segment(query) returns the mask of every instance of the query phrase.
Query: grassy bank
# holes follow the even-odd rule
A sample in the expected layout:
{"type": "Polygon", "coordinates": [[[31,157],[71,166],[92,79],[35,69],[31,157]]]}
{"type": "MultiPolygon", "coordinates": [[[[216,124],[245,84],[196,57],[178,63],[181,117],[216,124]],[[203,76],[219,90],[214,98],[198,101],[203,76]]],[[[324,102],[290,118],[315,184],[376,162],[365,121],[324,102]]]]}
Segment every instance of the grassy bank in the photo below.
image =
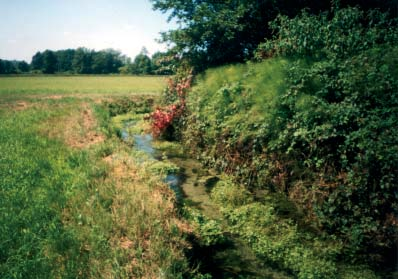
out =
{"type": "Polygon", "coordinates": [[[42,99],[23,107],[5,107],[0,109],[0,278],[179,278],[192,272],[183,253],[187,244],[182,237],[183,224],[178,218],[175,210],[173,193],[162,181],[162,177],[150,165],[142,166],[145,155],[132,149],[116,137],[107,108],[90,99],[68,98],[42,99]]]}
{"type": "MultiPolygon", "coordinates": [[[[184,144],[206,164],[233,176],[236,182],[244,186],[241,190],[266,191],[271,200],[279,195],[281,199],[263,204],[251,204],[245,207],[230,205],[227,215],[235,232],[242,236],[262,257],[290,270],[301,278],[345,278],[341,263],[354,263],[357,267],[363,264],[387,273],[382,275],[388,278],[394,268],[396,225],[397,202],[394,188],[397,184],[397,174],[394,165],[398,163],[396,153],[397,139],[394,121],[397,117],[396,93],[397,83],[392,81],[396,74],[393,64],[396,59],[397,49],[388,47],[383,50],[377,48],[347,59],[344,64],[333,65],[308,59],[272,58],[256,64],[232,65],[209,70],[198,78],[187,98],[187,113],[178,126],[184,144]],[[281,201],[292,209],[277,215],[274,210],[281,201]],[[376,80],[381,77],[380,66],[385,73],[386,83],[377,87],[376,80]],[[339,87],[334,92],[330,87],[339,87]],[[312,243],[308,239],[321,241],[312,243]]],[[[374,273],[360,275],[373,279],[374,273]]],[[[222,193],[230,191],[225,187],[222,193]]]]}

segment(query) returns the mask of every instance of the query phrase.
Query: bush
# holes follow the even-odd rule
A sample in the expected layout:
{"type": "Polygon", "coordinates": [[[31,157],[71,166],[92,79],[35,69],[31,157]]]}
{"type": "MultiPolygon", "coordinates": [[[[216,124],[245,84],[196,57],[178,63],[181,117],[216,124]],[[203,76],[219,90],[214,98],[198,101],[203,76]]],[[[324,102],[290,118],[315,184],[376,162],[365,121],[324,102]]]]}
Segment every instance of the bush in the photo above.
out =
{"type": "Polygon", "coordinates": [[[299,61],[290,66],[287,81],[290,86],[282,98],[281,106],[291,115],[286,119],[286,125],[275,145],[277,149],[288,154],[288,158],[303,162],[300,167],[310,169],[312,176],[304,178],[313,181],[294,185],[290,191],[292,197],[296,202],[313,210],[321,225],[329,231],[348,241],[347,254],[353,255],[360,251],[367,253],[371,260],[377,259],[377,254],[387,247],[393,247],[398,230],[390,216],[396,216],[398,209],[395,187],[398,183],[398,173],[395,167],[398,163],[397,149],[398,139],[396,120],[398,116],[398,74],[396,67],[398,56],[398,33],[395,21],[388,20],[388,16],[377,11],[370,11],[366,14],[354,7],[337,11],[329,20],[329,15],[311,16],[304,12],[301,16],[291,20],[281,16],[272,24],[278,32],[276,39],[259,46],[259,54],[269,53],[298,57],[299,61]],[[316,33],[303,32],[312,28],[316,33]]]}
{"type": "Polygon", "coordinates": [[[225,237],[221,226],[218,221],[209,219],[197,210],[188,207],[184,207],[183,210],[184,216],[190,223],[193,229],[198,242],[202,246],[210,246],[224,243],[226,241],[226,237],[225,237]]]}
{"type": "Polygon", "coordinates": [[[234,207],[240,206],[248,203],[252,201],[252,198],[250,192],[242,186],[235,184],[230,181],[220,180],[211,191],[211,198],[219,205],[225,207],[231,206],[234,207]]]}
{"type": "MultiPolygon", "coordinates": [[[[283,193],[307,214],[307,221],[345,243],[343,251],[347,260],[379,263],[394,247],[397,233],[398,198],[395,191],[398,180],[398,131],[397,127],[398,111],[398,51],[397,44],[398,32],[394,21],[387,20],[387,15],[374,11],[365,13],[355,8],[338,10],[332,15],[311,16],[305,13],[293,20],[281,16],[272,25],[277,28],[277,36],[259,47],[258,57],[274,57],[257,64],[235,65],[209,70],[200,77],[188,98],[187,107],[189,112],[183,120],[184,127],[183,136],[186,144],[200,156],[204,162],[228,173],[233,174],[238,181],[250,188],[267,188],[283,193]]],[[[220,204],[228,201],[219,197],[220,204]]]]}

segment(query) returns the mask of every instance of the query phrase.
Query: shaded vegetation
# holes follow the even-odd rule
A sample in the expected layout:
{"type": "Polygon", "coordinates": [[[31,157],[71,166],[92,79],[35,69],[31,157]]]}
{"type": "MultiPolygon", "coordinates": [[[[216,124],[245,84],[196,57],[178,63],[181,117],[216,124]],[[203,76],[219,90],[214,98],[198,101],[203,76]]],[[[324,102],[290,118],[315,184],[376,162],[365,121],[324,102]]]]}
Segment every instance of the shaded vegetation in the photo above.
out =
{"type": "MultiPolygon", "coordinates": [[[[356,8],[334,10],[332,14],[311,15],[306,12],[292,19],[280,15],[271,25],[276,31],[275,37],[258,46],[257,57],[264,62],[227,66],[210,69],[197,78],[196,85],[187,96],[187,111],[184,117],[174,122],[175,128],[185,144],[207,164],[234,175],[236,180],[246,186],[248,190],[263,189],[282,194],[295,205],[304,218],[304,223],[318,231],[319,235],[330,237],[340,243],[337,257],[347,262],[372,264],[375,269],[387,270],[395,268],[398,205],[396,191],[398,183],[397,130],[398,113],[397,108],[398,77],[396,69],[397,59],[397,33],[396,22],[387,15],[374,10],[364,12],[356,8]]],[[[309,275],[301,269],[311,262],[299,263],[288,262],[288,258],[278,256],[272,260],[281,263],[285,267],[298,265],[295,272],[304,278],[309,275]]],[[[325,267],[326,273],[311,272],[315,278],[328,278],[340,269],[326,262],[319,265],[325,267]]],[[[236,221],[243,235],[250,232],[243,229],[246,223],[237,216],[236,221]]],[[[303,257],[309,247],[302,246],[298,257],[303,257]]],[[[259,207],[259,211],[267,212],[267,208],[259,207]]],[[[289,231],[296,230],[286,223],[289,231]]],[[[298,241],[307,242],[299,237],[298,241]]]]}
{"type": "Polygon", "coordinates": [[[272,37],[272,27],[267,24],[281,14],[290,18],[295,17],[305,7],[310,14],[317,14],[340,7],[354,6],[358,5],[365,10],[377,8],[384,12],[390,10],[393,16],[397,15],[397,4],[395,0],[387,1],[369,1],[357,0],[325,1],[303,0],[299,1],[285,0],[274,1],[268,0],[226,0],[222,1],[206,0],[151,0],[154,8],[170,15],[169,20],[173,19],[180,24],[177,29],[162,33],[162,41],[169,43],[172,47],[170,52],[174,53],[181,59],[200,72],[207,68],[230,63],[242,62],[253,57],[253,52],[261,42],[272,37]]]}

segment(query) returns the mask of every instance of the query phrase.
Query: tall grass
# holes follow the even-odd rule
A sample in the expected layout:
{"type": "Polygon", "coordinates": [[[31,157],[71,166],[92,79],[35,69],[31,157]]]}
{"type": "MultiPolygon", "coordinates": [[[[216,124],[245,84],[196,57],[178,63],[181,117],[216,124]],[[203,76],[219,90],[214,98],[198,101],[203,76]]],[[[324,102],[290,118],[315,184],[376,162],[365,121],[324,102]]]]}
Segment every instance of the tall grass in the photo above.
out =
{"type": "Polygon", "coordinates": [[[87,176],[77,170],[70,160],[73,153],[60,144],[39,135],[34,130],[35,126],[49,115],[46,111],[37,110],[18,113],[2,112],[0,126],[0,231],[0,273],[2,278],[52,278],[67,274],[78,277],[79,273],[84,270],[85,262],[79,255],[80,245],[76,233],[63,225],[62,214],[67,202],[67,195],[75,188],[86,184],[87,176]]]}
{"type": "Polygon", "coordinates": [[[135,152],[116,137],[109,116],[109,112],[101,106],[85,100],[68,98],[59,100],[44,100],[22,111],[0,109],[0,278],[181,278],[191,272],[183,252],[186,247],[175,210],[172,191],[162,182],[162,177],[151,170],[150,161],[146,167],[141,165],[143,154],[135,152]],[[78,118],[85,115],[81,109],[92,110],[97,119],[93,128],[106,136],[105,140],[96,144],[74,147],[66,145],[69,134],[49,128],[56,125],[66,127],[71,115],[77,115],[75,132],[83,131],[84,121],[78,118]]]}

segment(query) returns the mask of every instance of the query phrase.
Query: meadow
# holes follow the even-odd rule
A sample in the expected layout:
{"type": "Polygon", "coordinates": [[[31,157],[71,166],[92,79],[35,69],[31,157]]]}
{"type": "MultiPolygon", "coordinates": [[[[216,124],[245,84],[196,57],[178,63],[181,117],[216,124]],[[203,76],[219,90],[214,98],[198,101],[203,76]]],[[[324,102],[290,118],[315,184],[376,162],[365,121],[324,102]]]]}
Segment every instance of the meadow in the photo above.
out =
{"type": "Polygon", "coordinates": [[[151,95],[160,93],[165,86],[166,78],[163,76],[104,76],[0,76],[0,95],[2,100],[7,99],[15,100],[21,97],[48,96],[53,95],[58,96],[63,95],[86,97],[100,97],[112,95],[127,95],[132,94],[151,95]]]}
{"type": "MultiPolygon", "coordinates": [[[[191,272],[183,252],[187,245],[178,227],[183,226],[176,213],[173,194],[163,181],[161,176],[151,172],[150,161],[144,168],[140,164],[143,154],[137,153],[118,137],[109,114],[110,101],[113,109],[121,104],[136,104],[149,98],[144,93],[159,94],[163,78],[129,77],[12,77],[0,79],[0,103],[7,104],[0,107],[0,278],[179,278],[191,272]],[[106,102],[101,101],[104,96],[112,96],[112,101],[107,97],[106,102]],[[125,95],[121,97],[114,96],[114,92],[125,95]],[[75,97],[77,91],[86,93],[75,97]],[[57,98],[49,98],[56,94],[57,98]]],[[[143,102],[143,106],[149,106],[152,102],[143,102]]]]}

